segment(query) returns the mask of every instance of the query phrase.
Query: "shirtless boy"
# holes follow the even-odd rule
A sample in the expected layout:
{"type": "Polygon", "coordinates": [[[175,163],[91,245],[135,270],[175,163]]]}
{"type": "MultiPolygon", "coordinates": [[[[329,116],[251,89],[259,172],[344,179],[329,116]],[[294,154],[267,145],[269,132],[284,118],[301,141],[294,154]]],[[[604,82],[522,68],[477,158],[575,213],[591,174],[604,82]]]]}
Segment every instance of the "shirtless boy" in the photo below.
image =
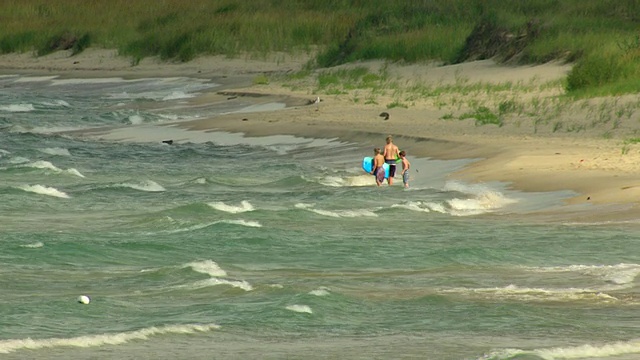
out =
{"type": "Polygon", "coordinates": [[[376,182],[377,186],[381,186],[381,185],[384,180],[385,171],[383,167],[384,163],[385,163],[383,155],[382,156],[380,148],[375,148],[374,151],[375,156],[374,156],[373,160],[372,173],[375,177],[376,182]]]}
{"type": "Polygon", "coordinates": [[[404,187],[407,188],[409,187],[409,175],[410,163],[406,158],[406,153],[403,149],[403,151],[400,151],[399,155],[402,160],[402,175],[404,187]]]}
{"type": "Polygon", "coordinates": [[[383,154],[384,160],[389,166],[389,171],[388,184],[392,186],[393,180],[394,175],[395,177],[396,165],[396,161],[399,156],[399,150],[397,146],[393,143],[391,134],[386,139],[386,143],[383,154]]]}

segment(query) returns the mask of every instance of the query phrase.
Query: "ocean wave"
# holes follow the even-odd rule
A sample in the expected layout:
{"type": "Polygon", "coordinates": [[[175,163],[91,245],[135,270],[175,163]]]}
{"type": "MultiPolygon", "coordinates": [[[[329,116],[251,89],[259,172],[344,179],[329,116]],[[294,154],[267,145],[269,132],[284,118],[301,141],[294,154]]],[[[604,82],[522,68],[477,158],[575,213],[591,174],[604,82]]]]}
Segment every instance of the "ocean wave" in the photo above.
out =
{"type": "Polygon", "coordinates": [[[182,266],[184,268],[190,268],[194,271],[208,275],[210,279],[201,280],[189,285],[184,285],[180,287],[188,287],[191,289],[196,289],[210,286],[223,285],[228,285],[242,289],[246,291],[250,291],[254,289],[247,281],[241,280],[220,279],[220,277],[227,277],[227,273],[215,262],[211,260],[204,260],[202,261],[197,261],[188,263],[182,266]]]}
{"type": "Polygon", "coordinates": [[[455,181],[451,181],[446,183],[443,190],[451,192],[459,192],[469,196],[465,198],[456,198],[446,201],[449,207],[452,215],[459,216],[475,215],[493,211],[518,202],[518,200],[509,198],[500,192],[490,188],[482,184],[468,185],[455,181]]]}
{"type": "Polygon", "coordinates": [[[47,148],[39,149],[39,151],[50,155],[63,156],[71,156],[71,155],[68,149],[55,147],[56,148],[47,148]]]}
{"type": "Polygon", "coordinates": [[[252,204],[246,200],[242,200],[239,206],[228,205],[223,202],[216,202],[208,203],[209,206],[217,210],[230,213],[240,213],[247,212],[255,210],[252,204]]]}
{"type": "Polygon", "coordinates": [[[595,276],[600,278],[607,282],[619,285],[625,285],[633,283],[640,273],[640,264],[631,264],[622,263],[614,265],[575,265],[548,267],[532,267],[526,268],[532,271],[539,272],[577,272],[584,275],[595,276]]]}
{"type": "Polygon", "coordinates": [[[223,223],[236,225],[239,225],[249,227],[262,227],[262,226],[259,222],[255,221],[249,221],[240,219],[232,220],[234,219],[230,220],[222,220],[218,222],[223,223]]]}
{"type": "Polygon", "coordinates": [[[55,188],[37,184],[35,185],[26,185],[18,186],[17,188],[28,192],[32,192],[38,194],[56,197],[63,198],[70,198],[70,196],[63,192],[55,188]]]}
{"type": "Polygon", "coordinates": [[[142,81],[137,79],[129,80],[117,77],[112,78],[86,78],[82,79],[78,78],[60,79],[51,78],[52,82],[52,86],[76,85],[97,84],[107,84],[130,83],[142,81]]]}
{"type": "Polygon", "coordinates": [[[227,285],[247,291],[252,291],[253,287],[247,281],[241,280],[220,279],[220,278],[213,277],[203,280],[197,281],[191,284],[179,286],[179,288],[187,288],[193,290],[214,286],[223,285],[227,285]]]}
{"type": "Polygon", "coordinates": [[[151,180],[146,180],[136,183],[121,183],[112,186],[115,187],[119,187],[130,188],[136,190],[148,192],[162,192],[167,190],[159,184],[151,180]]]}
{"type": "Polygon", "coordinates": [[[188,94],[182,91],[173,91],[172,93],[163,97],[162,96],[162,101],[176,100],[192,98],[196,96],[193,94],[188,94]]]}
{"type": "Polygon", "coordinates": [[[596,289],[576,288],[562,288],[558,289],[521,287],[514,285],[509,285],[504,287],[484,288],[458,288],[442,289],[438,291],[444,294],[451,293],[488,298],[510,299],[520,301],[601,301],[605,302],[618,301],[619,299],[596,289]]]}
{"type": "Polygon", "coordinates": [[[446,202],[442,203],[432,202],[411,201],[403,203],[391,205],[392,208],[400,208],[412,211],[429,213],[430,212],[435,212],[444,214],[448,214],[454,216],[466,216],[483,213],[480,211],[475,212],[467,211],[461,211],[457,209],[452,209],[446,202]]]}
{"type": "Polygon", "coordinates": [[[142,116],[138,114],[136,114],[128,116],[127,121],[128,124],[135,125],[139,125],[144,123],[145,122],[145,118],[142,116]]]}
{"type": "Polygon", "coordinates": [[[169,93],[166,91],[149,92],[133,93],[125,92],[108,94],[108,99],[121,100],[142,100],[163,101],[167,101],[185,99],[192,98],[196,96],[195,94],[186,93],[183,91],[176,90],[169,93]]]}
{"type": "Polygon", "coordinates": [[[456,198],[442,201],[441,203],[435,202],[411,201],[398,204],[393,204],[392,207],[419,212],[436,212],[460,217],[467,216],[478,215],[493,212],[508,205],[516,202],[516,200],[510,199],[498,192],[489,190],[467,198],[456,198]]]}
{"type": "Polygon", "coordinates": [[[108,334],[89,335],[70,338],[30,339],[0,340],[0,353],[9,353],[21,350],[34,350],[46,348],[71,347],[79,347],[84,348],[97,347],[105,345],[118,345],[127,343],[136,340],[146,340],[152,336],[167,334],[191,334],[199,332],[209,332],[220,328],[218,324],[186,324],[182,325],[172,325],[160,327],[151,327],[129,332],[123,332],[108,334]]]}
{"type": "Polygon", "coordinates": [[[44,244],[41,242],[37,242],[29,244],[21,245],[21,247],[26,248],[40,248],[44,247],[44,244]]]}
{"type": "Polygon", "coordinates": [[[376,213],[370,210],[361,209],[351,210],[329,210],[315,209],[312,204],[299,203],[295,205],[295,208],[301,209],[315,213],[319,215],[330,217],[339,218],[345,218],[368,217],[379,217],[376,213]]]}
{"type": "Polygon", "coordinates": [[[303,305],[296,304],[292,305],[286,306],[286,309],[294,312],[303,313],[307,313],[312,314],[313,312],[311,308],[307,305],[303,305]]]}
{"type": "Polygon", "coordinates": [[[337,176],[328,176],[320,178],[314,181],[322,185],[332,187],[355,187],[374,186],[376,185],[375,180],[372,175],[360,175],[356,176],[341,177],[337,176]]]}
{"type": "Polygon", "coordinates": [[[8,160],[9,163],[13,165],[22,164],[30,162],[30,159],[24,157],[18,156],[17,157],[13,157],[8,160]]]}
{"type": "Polygon", "coordinates": [[[63,100],[53,100],[55,101],[42,102],[41,105],[49,107],[71,107],[71,105],[67,102],[63,100]]]}
{"type": "Polygon", "coordinates": [[[520,349],[501,349],[483,356],[478,360],[490,360],[513,359],[522,355],[531,355],[539,357],[546,360],[561,359],[582,359],[616,357],[624,355],[640,353],[640,339],[635,340],[614,342],[605,344],[594,345],[588,344],[578,346],[566,347],[557,347],[545,349],[524,350],[520,349]]]}
{"type": "Polygon", "coordinates": [[[330,295],[329,289],[324,287],[320,287],[320,288],[313,290],[309,292],[310,295],[319,296],[325,296],[330,295]]]}
{"type": "Polygon", "coordinates": [[[202,261],[197,261],[188,263],[182,266],[185,268],[190,268],[197,272],[206,274],[213,277],[224,277],[228,274],[215,262],[211,260],[204,260],[202,261]]]}
{"type": "Polygon", "coordinates": [[[35,110],[35,107],[31,104],[27,104],[23,103],[21,104],[14,104],[4,105],[0,106],[0,111],[11,112],[30,112],[35,110]]]}
{"type": "Polygon", "coordinates": [[[76,169],[75,168],[71,168],[64,170],[57,167],[53,164],[51,162],[42,160],[37,161],[26,164],[20,165],[22,167],[26,167],[40,169],[50,170],[56,173],[65,173],[84,178],[85,176],[76,169]]]}
{"type": "Polygon", "coordinates": [[[184,225],[180,224],[178,228],[148,232],[143,234],[151,236],[159,234],[175,234],[179,233],[195,231],[203,229],[219,224],[227,224],[259,228],[263,226],[257,221],[250,221],[239,219],[229,219],[227,220],[218,220],[210,222],[193,224],[189,225],[188,224],[184,225]]]}
{"type": "Polygon", "coordinates": [[[423,203],[419,201],[410,201],[405,203],[399,204],[394,204],[390,206],[393,208],[400,208],[413,211],[420,212],[425,212],[427,213],[433,211],[427,206],[423,205],[423,203]]]}

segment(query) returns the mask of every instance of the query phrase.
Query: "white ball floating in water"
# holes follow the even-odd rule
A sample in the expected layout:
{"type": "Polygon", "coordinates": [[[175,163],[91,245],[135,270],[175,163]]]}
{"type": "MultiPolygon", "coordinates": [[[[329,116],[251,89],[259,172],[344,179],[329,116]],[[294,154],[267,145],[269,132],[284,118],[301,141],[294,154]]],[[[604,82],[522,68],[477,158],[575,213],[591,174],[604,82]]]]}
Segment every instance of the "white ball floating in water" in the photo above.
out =
{"type": "Polygon", "coordinates": [[[84,304],[89,304],[91,300],[89,296],[83,295],[82,295],[78,297],[78,302],[84,304]]]}

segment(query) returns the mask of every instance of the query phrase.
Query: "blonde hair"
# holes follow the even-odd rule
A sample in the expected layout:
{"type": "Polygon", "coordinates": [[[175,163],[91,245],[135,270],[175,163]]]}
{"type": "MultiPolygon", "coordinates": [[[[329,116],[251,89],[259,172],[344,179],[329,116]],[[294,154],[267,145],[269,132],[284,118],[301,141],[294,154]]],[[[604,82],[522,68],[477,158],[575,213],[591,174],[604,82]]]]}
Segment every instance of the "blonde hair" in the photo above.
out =
{"type": "Polygon", "coordinates": [[[392,137],[390,134],[388,137],[387,135],[386,142],[389,143],[392,141],[392,137]]]}

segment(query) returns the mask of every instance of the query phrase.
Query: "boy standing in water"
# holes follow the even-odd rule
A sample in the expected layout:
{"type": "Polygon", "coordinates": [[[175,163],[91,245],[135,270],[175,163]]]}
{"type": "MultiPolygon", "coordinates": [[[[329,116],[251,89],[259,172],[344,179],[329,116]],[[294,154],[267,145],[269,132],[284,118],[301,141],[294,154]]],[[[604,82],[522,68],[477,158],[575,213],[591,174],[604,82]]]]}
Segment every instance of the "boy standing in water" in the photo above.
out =
{"type": "Polygon", "coordinates": [[[381,186],[382,182],[384,181],[385,171],[383,167],[385,161],[383,155],[382,156],[380,148],[375,148],[374,153],[375,155],[373,159],[372,170],[371,174],[375,176],[377,186],[381,186]]]}
{"type": "Polygon", "coordinates": [[[406,153],[403,149],[403,151],[400,151],[399,155],[402,160],[402,175],[404,187],[407,188],[409,187],[409,173],[410,163],[406,158],[406,153]]]}
{"type": "Polygon", "coordinates": [[[383,154],[384,160],[389,166],[389,171],[388,184],[392,186],[393,180],[394,175],[395,177],[396,165],[396,161],[399,156],[399,150],[397,146],[392,142],[392,137],[390,134],[386,139],[386,143],[383,154]]]}

